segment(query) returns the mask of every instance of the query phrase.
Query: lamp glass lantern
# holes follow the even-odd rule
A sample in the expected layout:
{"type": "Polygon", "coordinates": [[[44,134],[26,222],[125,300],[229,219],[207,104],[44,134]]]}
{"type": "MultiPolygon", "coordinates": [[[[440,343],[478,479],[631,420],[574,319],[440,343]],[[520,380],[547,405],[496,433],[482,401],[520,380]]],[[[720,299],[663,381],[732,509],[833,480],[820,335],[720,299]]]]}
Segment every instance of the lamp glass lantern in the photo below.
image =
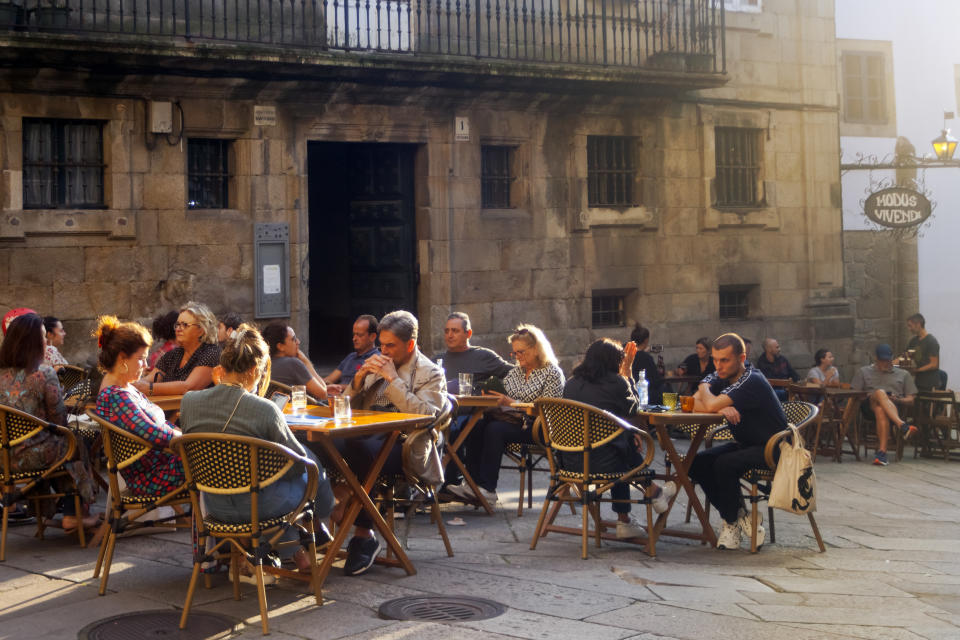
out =
{"type": "Polygon", "coordinates": [[[942,161],[948,161],[952,159],[956,150],[958,140],[950,135],[950,129],[944,129],[938,137],[934,139],[931,143],[937,158],[942,161]]]}

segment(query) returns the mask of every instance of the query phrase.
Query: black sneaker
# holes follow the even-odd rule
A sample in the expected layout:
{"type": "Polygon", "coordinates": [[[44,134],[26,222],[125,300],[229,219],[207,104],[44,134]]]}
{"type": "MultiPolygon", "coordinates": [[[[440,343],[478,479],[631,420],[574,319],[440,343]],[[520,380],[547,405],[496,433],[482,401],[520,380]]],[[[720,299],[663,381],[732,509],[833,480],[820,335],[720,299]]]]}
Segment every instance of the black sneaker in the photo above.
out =
{"type": "Polygon", "coordinates": [[[361,537],[355,536],[349,542],[347,546],[347,556],[344,565],[344,574],[348,576],[358,576],[368,571],[373,564],[381,549],[381,544],[379,540],[376,536],[368,537],[361,537]]]}
{"type": "Polygon", "coordinates": [[[918,428],[912,424],[904,423],[901,427],[902,437],[904,441],[908,440],[912,437],[918,432],[918,428]]]}

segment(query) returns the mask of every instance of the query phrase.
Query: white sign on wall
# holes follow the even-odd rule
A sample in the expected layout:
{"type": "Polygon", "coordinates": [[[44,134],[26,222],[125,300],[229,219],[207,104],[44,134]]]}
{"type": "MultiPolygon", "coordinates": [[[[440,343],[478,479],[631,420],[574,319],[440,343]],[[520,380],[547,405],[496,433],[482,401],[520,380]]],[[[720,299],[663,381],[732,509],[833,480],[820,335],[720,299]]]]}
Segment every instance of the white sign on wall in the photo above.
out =
{"type": "Polygon", "coordinates": [[[470,130],[469,119],[466,117],[455,117],[455,141],[463,141],[470,142],[470,130]]]}
{"type": "Polygon", "coordinates": [[[254,105],[254,126],[275,126],[277,122],[276,106],[266,106],[254,105]]]}

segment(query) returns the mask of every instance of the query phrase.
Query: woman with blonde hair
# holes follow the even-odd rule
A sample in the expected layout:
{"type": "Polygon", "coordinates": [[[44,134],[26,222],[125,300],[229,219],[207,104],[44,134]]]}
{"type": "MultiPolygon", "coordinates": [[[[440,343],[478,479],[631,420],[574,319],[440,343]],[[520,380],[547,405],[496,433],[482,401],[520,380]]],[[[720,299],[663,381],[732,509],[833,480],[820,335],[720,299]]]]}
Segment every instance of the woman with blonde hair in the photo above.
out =
{"type": "Polygon", "coordinates": [[[204,305],[194,302],[189,302],[180,308],[177,320],[174,325],[177,347],[163,355],[141,380],[134,383],[138,390],[149,395],[181,395],[191,390],[199,390],[212,386],[212,370],[219,363],[220,349],[217,342],[218,332],[217,320],[213,313],[204,305]]]}
{"type": "Polygon", "coordinates": [[[104,375],[95,410],[102,418],[150,442],[155,447],[120,472],[129,490],[135,495],[153,495],[167,493],[182,485],[185,479],[181,462],[178,456],[163,450],[180,431],[166,420],[162,409],[148,400],[136,386],[146,366],[147,353],[152,341],[150,333],[144,326],[134,322],[120,322],[115,316],[104,316],[99,319],[96,334],[100,351],[98,363],[104,375]]]}
{"type": "MultiPolygon", "coordinates": [[[[468,436],[466,458],[468,469],[488,502],[495,502],[501,459],[507,443],[516,442],[532,443],[532,418],[510,406],[515,402],[531,402],[541,397],[562,397],[565,379],[549,342],[541,330],[533,325],[519,325],[508,339],[517,364],[503,379],[504,393],[488,392],[498,396],[498,409],[489,412],[468,436]]],[[[462,483],[447,487],[452,495],[472,501],[475,497],[468,484],[462,483]]]]}
{"type": "MultiPolygon", "coordinates": [[[[311,458],[319,468],[319,482],[314,501],[314,515],[318,524],[328,517],[334,506],[333,493],[323,467],[312,452],[304,448],[291,431],[278,407],[272,402],[257,395],[257,390],[268,377],[269,347],[256,329],[248,324],[242,324],[225,340],[219,364],[213,374],[218,383],[210,388],[185,394],[181,406],[181,422],[184,433],[224,433],[258,438],[283,445],[299,455],[311,458]]],[[[297,463],[280,480],[261,490],[259,498],[259,517],[264,520],[285,515],[295,509],[303,496],[307,481],[306,468],[297,463]]],[[[220,495],[206,494],[205,500],[208,513],[224,522],[248,522],[250,515],[250,495],[220,495]]],[[[292,557],[301,571],[309,571],[310,564],[306,548],[300,547],[292,557]]]]}

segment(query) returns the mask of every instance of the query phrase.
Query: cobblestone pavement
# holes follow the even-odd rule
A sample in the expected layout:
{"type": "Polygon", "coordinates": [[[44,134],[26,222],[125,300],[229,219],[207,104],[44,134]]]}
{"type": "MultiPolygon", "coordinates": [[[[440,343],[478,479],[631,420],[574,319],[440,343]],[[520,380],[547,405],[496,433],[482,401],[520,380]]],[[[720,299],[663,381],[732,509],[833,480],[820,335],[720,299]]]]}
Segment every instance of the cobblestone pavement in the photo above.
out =
{"type": "MultiPolygon", "coordinates": [[[[424,515],[413,522],[409,544],[418,573],[408,578],[401,570],[376,567],[363,577],[346,578],[335,569],[325,587],[326,604],[318,608],[305,588],[283,580],[267,589],[272,638],[401,638],[470,640],[474,638],[641,639],[865,638],[891,640],[960,639],[960,464],[913,458],[909,448],[906,460],[883,468],[847,460],[843,464],[821,461],[817,466],[820,496],[817,517],[828,551],[819,554],[806,518],[777,511],[777,541],[753,556],[747,551],[719,551],[684,541],[662,540],[655,560],[627,543],[610,542],[597,549],[591,541],[589,560],[579,559],[579,538],[551,533],[533,552],[528,548],[540,505],[516,518],[518,474],[503,471],[500,507],[493,517],[455,504],[444,507],[445,521],[460,516],[466,525],[448,527],[456,555],[448,559],[434,527],[424,515]],[[510,607],[504,615],[483,621],[452,623],[399,622],[379,619],[376,608],[385,600],[413,594],[474,595],[496,600],[510,607]]],[[[119,542],[107,596],[99,597],[92,573],[97,554],[54,530],[45,542],[34,539],[32,527],[15,527],[10,530],[7,559],[0,567],[0,638],[76,638],[79,630],[92,622],[130,611],[181,608],[189,579],[190,539],[186,533],[135,536],[119,542]]],[[[243,622],[236,637],[257,637],[261,634],[254,587],[243,586],[243,600],[234,602],[225,575],[215,576],[212,590],[198,589],[193,611],[218,612],[243,622]]],[[[545,476],[537,474],[535,499],[542,499],[545,476]]],[[[673,510],[670,523],[682,524],[683,506],[673,510]]]]}

